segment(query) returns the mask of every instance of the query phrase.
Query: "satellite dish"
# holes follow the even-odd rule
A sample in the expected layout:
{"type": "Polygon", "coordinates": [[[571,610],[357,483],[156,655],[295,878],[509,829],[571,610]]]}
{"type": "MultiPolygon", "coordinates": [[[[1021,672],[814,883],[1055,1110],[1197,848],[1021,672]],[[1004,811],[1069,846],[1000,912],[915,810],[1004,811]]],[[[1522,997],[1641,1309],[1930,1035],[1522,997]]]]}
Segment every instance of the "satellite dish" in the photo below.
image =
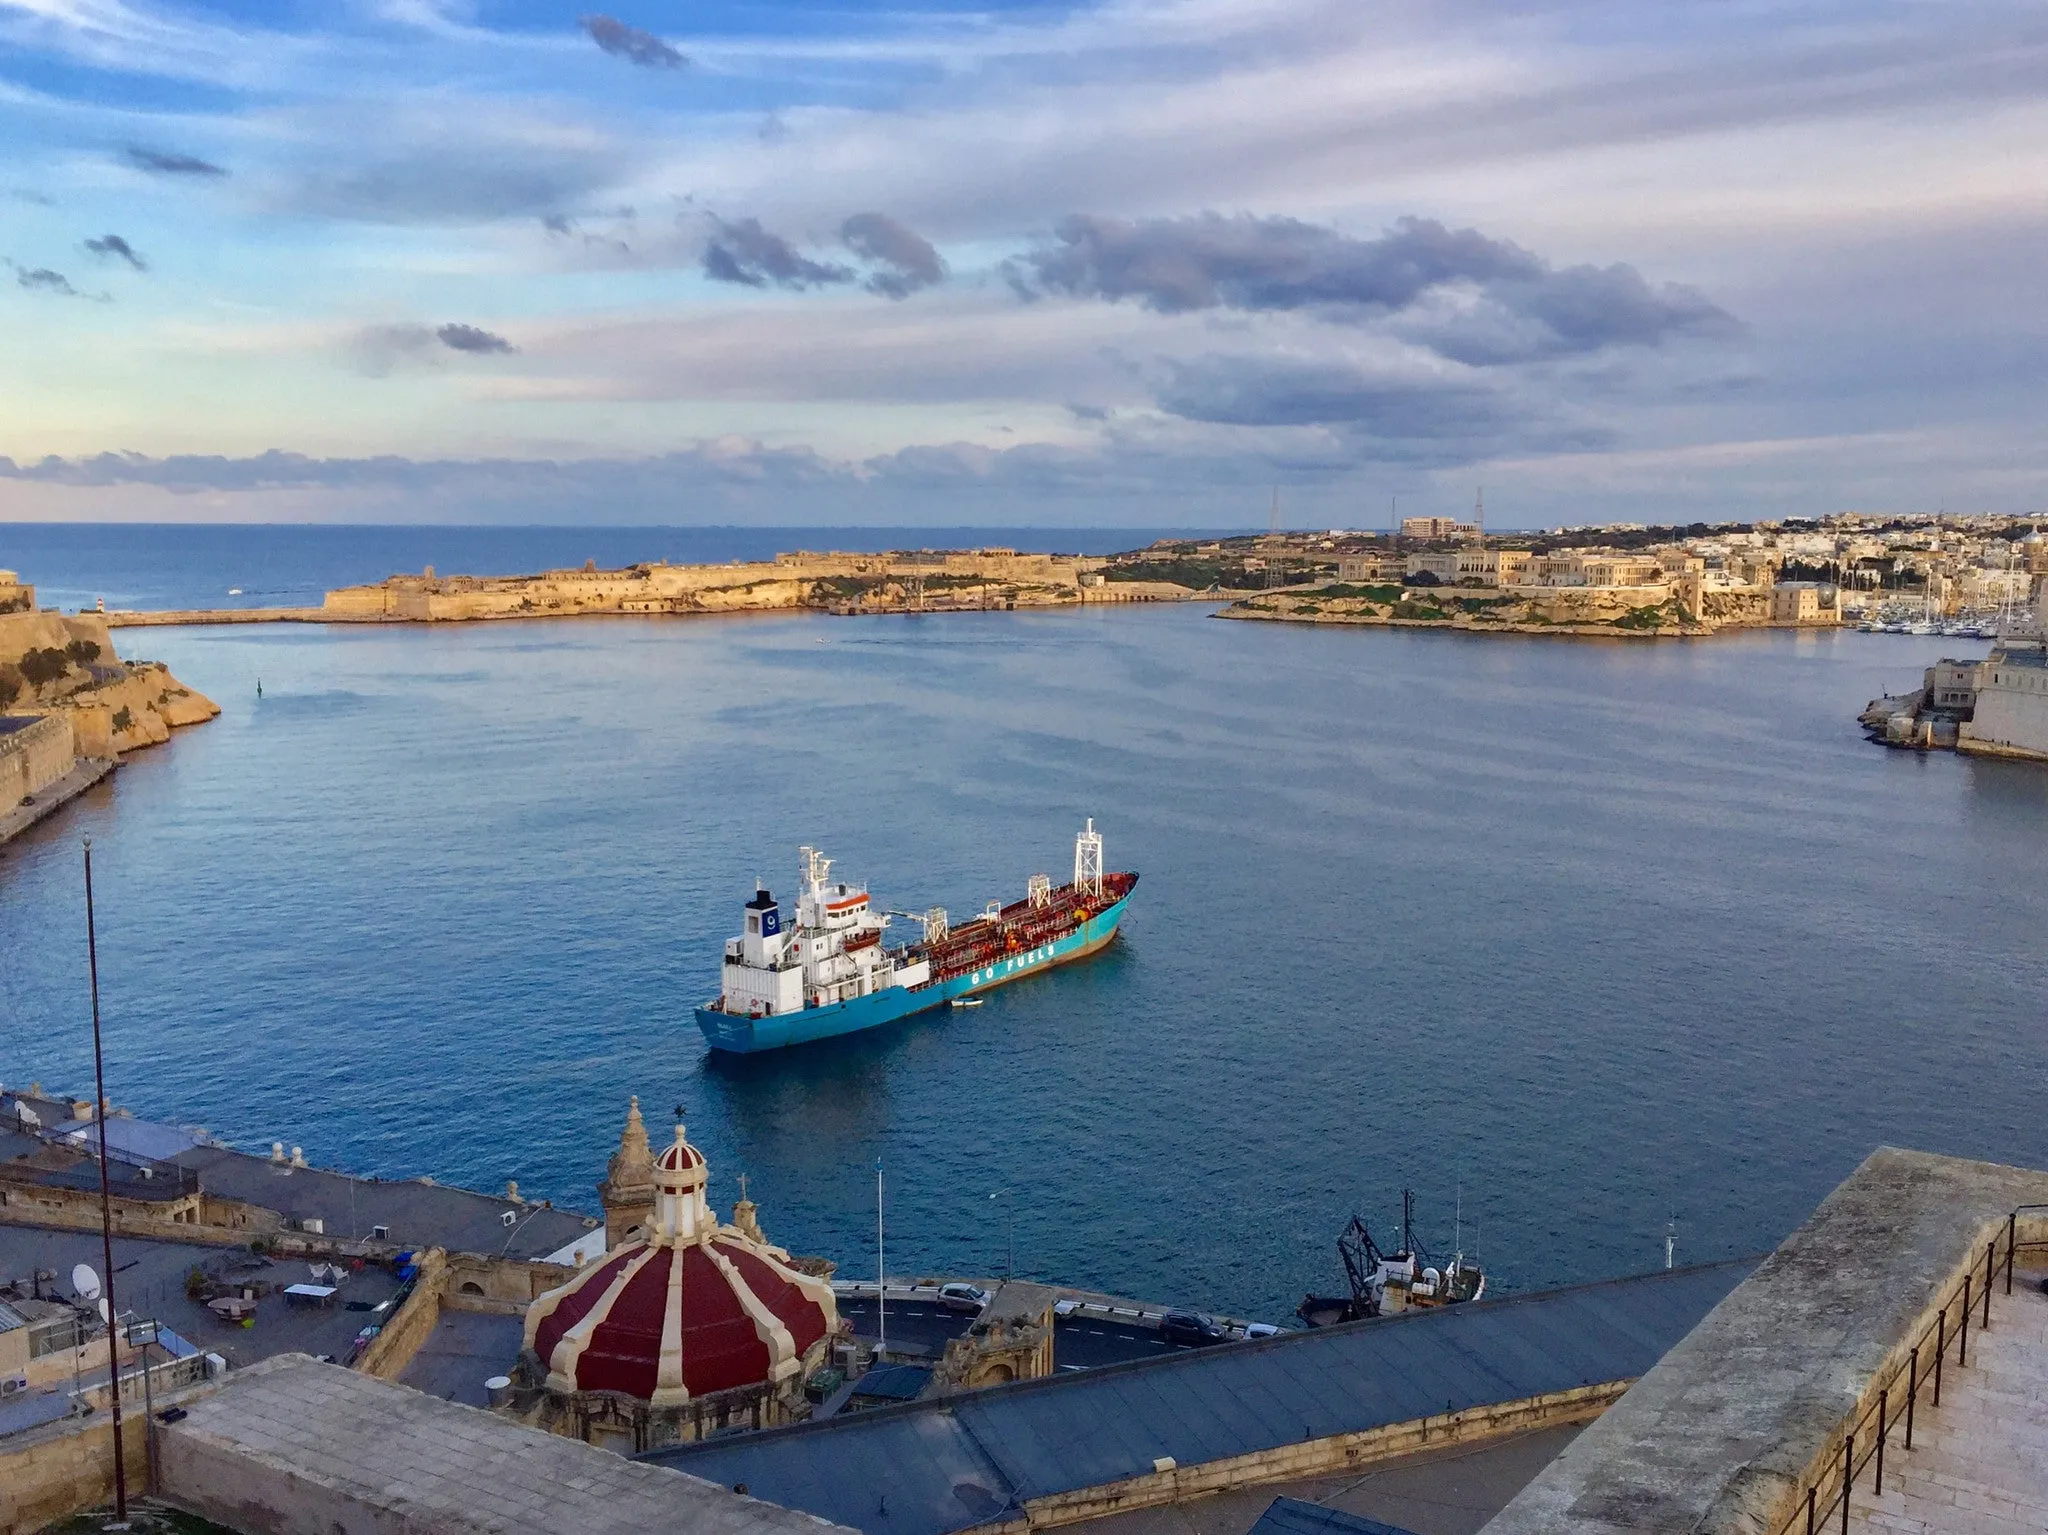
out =
{"type": "Polygon", "coordinates": [[[102,1297],[98,1302],[98,1312],[103,1322],[111,1325],[111,1313],[108,1299],[102,1297]]]}
{"type": "Polygon", "coordinates": [[[100,1278],[90,1265],[80,1262],[72,1269],[71,1280],[74,1291],[81,1300],[91,1301],[100,1297],[102,1289],[100,1278]]]}

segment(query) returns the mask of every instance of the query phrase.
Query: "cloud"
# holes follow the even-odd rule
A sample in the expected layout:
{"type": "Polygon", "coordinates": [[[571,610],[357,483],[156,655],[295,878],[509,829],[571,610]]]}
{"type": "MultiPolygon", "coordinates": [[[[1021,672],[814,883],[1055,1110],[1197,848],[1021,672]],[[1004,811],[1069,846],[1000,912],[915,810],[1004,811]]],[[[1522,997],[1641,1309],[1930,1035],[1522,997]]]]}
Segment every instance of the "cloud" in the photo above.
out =
{"type": "Polygon", "coordinates": [[[510,353],[517,349],[503,336],[466,323],[447,323],[437,328],[435,335],[443,346],[459,352],[477,354],[510,353]]]}
{"type": "Polygon", "coordinates": [[[120,235],[111,233],[101,237],[84,241],[87,250],[103,258],[116,258],[124,261],[134,270],[140,272],[148,270],[148,262],[120,235]]]}
{"type": "Polygon", "coordinates": [[[136,167],[152,174],[171,176],[214,178],[224,177],[229,174],[223,167],[202,159],[184,154],[165,152],[130,143],[125,149],[126,158],[136,167]]]}
{"type": "Polygon", "coordinates": [[[403,367],[432,369],[445,366],[444,350],[469,355],[510,354],[518,350],[507,338],[468,323],[451,322],[435,327],[414,323],[383,324],[364,327],[351,337],[347,349],[359,370],[373,377],[383,377],[403,367]]]}
{"type": "Polygon", "coordinates": [[[1056,225],[1054,239],[1005,264],[1012,285],[1026,299],[1054,295],[1136,301],[1165,315],[1218,308],[1249,312],[1310,311],[1331,320],[1352,322],[1402,313],[1450,289],[1484,301],[1410,326],[1411,337],[1456,360],[1480,365],[1593,351],[1616,345],[1656,345],[1675,335],[1729,335],[1739,328],[1734,318],[1693,288],[1668,283],[1654,288],[1630,265],[1555,267],[1517,244],[1423,218],[1404,217],[1378,239],[1359,239],[1296,218],[1205,214],[1135,221],[1075,214],[1056,225]]]}
{"type": "Polygon", "coordinates": [[[687,57],[656,35],[603,14],[590,14],[579,18],[578,24],[603,51],[643,67],[659,69],[681,69],[689,63],[687,57]]]}
{"type": "Polygon", "coordinates": [[[870,291],[892,299],[901,299],[918,290],[941,282],[946,274],[945,265],[932,245],[901,222],[881,213],[869,212],[852,215],[841,226],[841,240],[852,252],[885,269],[871,273],[864,285],[870,291]]]}
{"type": "Polygon", "coordinates": [[[1243,426],[1343,425],[1365,429],[1377,436],[1437,438],[1496,431],[1516,415],[1500,390],[1474,382],[1377,374],[1348,361],[1273,356],[1213,355],[1171,365],[1170,381],[1157,393],[1160,406],[1172,414],[1194,421],[1243,426]]]}
{"type": "Polygon", "coordinates": [[[542,217],[541,221],[544,228],[549,234],[560,237],[567,237],[574,232],[575,226],[573,219],[561,214],[550,214],[542,217]]]}
{"type": "Polygon", "coordinates": [[[16,272],[17,284],[23,289],[73,297],[81,296],[67,278],[61,273],[48,268],[23,268],[10,261],[8,265],[16,272]]]}
{"type": "Polygon", "coordinates": [[[111,303],[111,295],[103,292],[96,294],[82,292],[75,287],[64,273],[45,267],[26,267],[9,258],[0,257],[0,264],[15,273],[17,285],[24,290],[61,297],[87,299],[101,303],[111,303]]]}
{"type": "Polygon", "coordinates": [[[713,216],[714,233],[704,249],[703,270],[713,280],[760,288],[770,286],[794,289],[849,283],[856,277],[851,268],[834,263],[819,263],[802,256],[788,241],[764,229],[758,219],[750,217],[730,222],[713,216]]]}
{"type": "Polygon", "coordinates": [[[308,113],[302,131],[312,147],[277,195],[289,211],[370,223],[407,226],[459,225],[559,216],[564,208],[579,206],[634,169],[637,149],[588,124],[541,115],[517,107],[465,109],[429,99],[418,98],[362,124],[324,107],[308,113]]]}

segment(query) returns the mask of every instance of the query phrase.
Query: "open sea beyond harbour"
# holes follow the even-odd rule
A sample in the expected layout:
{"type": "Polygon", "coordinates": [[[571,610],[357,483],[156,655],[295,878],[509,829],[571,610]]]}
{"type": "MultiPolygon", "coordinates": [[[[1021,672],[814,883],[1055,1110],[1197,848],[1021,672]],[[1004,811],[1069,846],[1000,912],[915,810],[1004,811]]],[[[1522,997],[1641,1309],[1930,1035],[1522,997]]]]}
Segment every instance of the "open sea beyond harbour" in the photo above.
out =
{"type": "MultiPolygon", "coordinates": [[[[856,619],[803,615],[352,628],[277,626],[125,631],[123,653],[159,658],[225,708],[0,852],[0,1079],[91,1090],[79,837],[93,836],[110,1096],[256,1150],[282,1140],[324,1166],[520,1190],[587,1209],[633,1092],[658,1137],[679,1103],[728,1206],[744,1172],[771,1240],[872,1272],[876,1159],[886,1167],[891,1272],[1000,1272],[1013,1225],[1019,1271],[1278,1321],[1307,1290],[1342,1286],[1332,1240],[1355,1209],[1388,1234],[1412,1185],[1429,1247],[1473,1253],[1506,1291],[1659,1267],[1671,1219],[1681,1263],[1766,1249],[1880,1142],[2047,1166],[2048,770],[1867,745],[1854,722],[1862,704],[1972,641],[1768,631],[1699,642],[1590,642],[1215,622],[1207,605],[856,619]],[[867,1036],[744,1060],[710,1059],[692,1020],[756,876],[792,895],[798,843],[818,843],[887,907],[971,912],[1043,870],[1063,881],[1085,816],[1106,833],[1109,865],[1143,873],[1121,941],[1099,957],[867,1036]]],[[[232,584],[297,602],[402,565],[506,571],[594,558],[705,557],[713,531],[97,529],[0,529],[0,559],[69,607],[117,585],[148,607],[213,602],[232,584]]],[[[945,542],[1116,548],[1152,535],[808,531],[754,537],[772,547],[945,542]]]]}

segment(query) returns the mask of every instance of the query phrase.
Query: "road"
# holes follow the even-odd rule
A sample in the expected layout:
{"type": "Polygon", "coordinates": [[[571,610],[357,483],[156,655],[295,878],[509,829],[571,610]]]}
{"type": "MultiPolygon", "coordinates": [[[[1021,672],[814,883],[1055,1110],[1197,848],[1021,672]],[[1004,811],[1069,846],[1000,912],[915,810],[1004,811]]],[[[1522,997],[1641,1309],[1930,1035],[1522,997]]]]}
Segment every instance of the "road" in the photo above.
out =
{"type": "MultiPolygon", "coordinates": [[[[1086,1315],[1060,1318],[1056,1320],[1055,1359],[1057,1368],[1092,1368],[1179,1351],[1188,1346],[1165,1342],[1155,1328],[1086,1315]]],[[[928,1353],[936,1361],[949,1339],[964,1335],[974,1318],[925,1301],[891,1301],[887,1308],[887,1324],[892,1355],[905,1344],[928,1353]]],[[[839,1300],[839,1314],[853,1323],[857,1335],[872,1341],[877,1330],[873,1299],[844,1297],[839,1300]]]]}

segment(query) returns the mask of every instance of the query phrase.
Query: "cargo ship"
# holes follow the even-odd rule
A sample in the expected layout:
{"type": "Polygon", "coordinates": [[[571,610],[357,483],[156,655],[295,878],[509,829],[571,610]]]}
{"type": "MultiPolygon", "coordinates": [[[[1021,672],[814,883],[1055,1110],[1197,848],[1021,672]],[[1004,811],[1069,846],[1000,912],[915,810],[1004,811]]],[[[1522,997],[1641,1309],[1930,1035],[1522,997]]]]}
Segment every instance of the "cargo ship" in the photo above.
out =
{"type": "Polygon", "coordinates": [[[725,943],[720,996],[694,1011],[700,1029],[713,1049],[744,1055],[848,1034],[887,1024],[1092,954],[1113,941],[1139,875],[1103,870],[1103,840],[1090,819],[1076,841],[1072,881],[1055,889],[1048,874],[1031,875],[1024,899],[1007,905],[991,901],[985,911],[955,926],[938,906],[921,913],[876,910],[864,885],[830,880],[831,860],[812,847],[800,848],[802,882],[794,926],[784,926],[779,905],[770,891],[760,887],[743,909],[743,932],[725,943]],[[897,948],[884,943],[884,934],[895,917],[917,924],[919,939],[897,948]]]}

